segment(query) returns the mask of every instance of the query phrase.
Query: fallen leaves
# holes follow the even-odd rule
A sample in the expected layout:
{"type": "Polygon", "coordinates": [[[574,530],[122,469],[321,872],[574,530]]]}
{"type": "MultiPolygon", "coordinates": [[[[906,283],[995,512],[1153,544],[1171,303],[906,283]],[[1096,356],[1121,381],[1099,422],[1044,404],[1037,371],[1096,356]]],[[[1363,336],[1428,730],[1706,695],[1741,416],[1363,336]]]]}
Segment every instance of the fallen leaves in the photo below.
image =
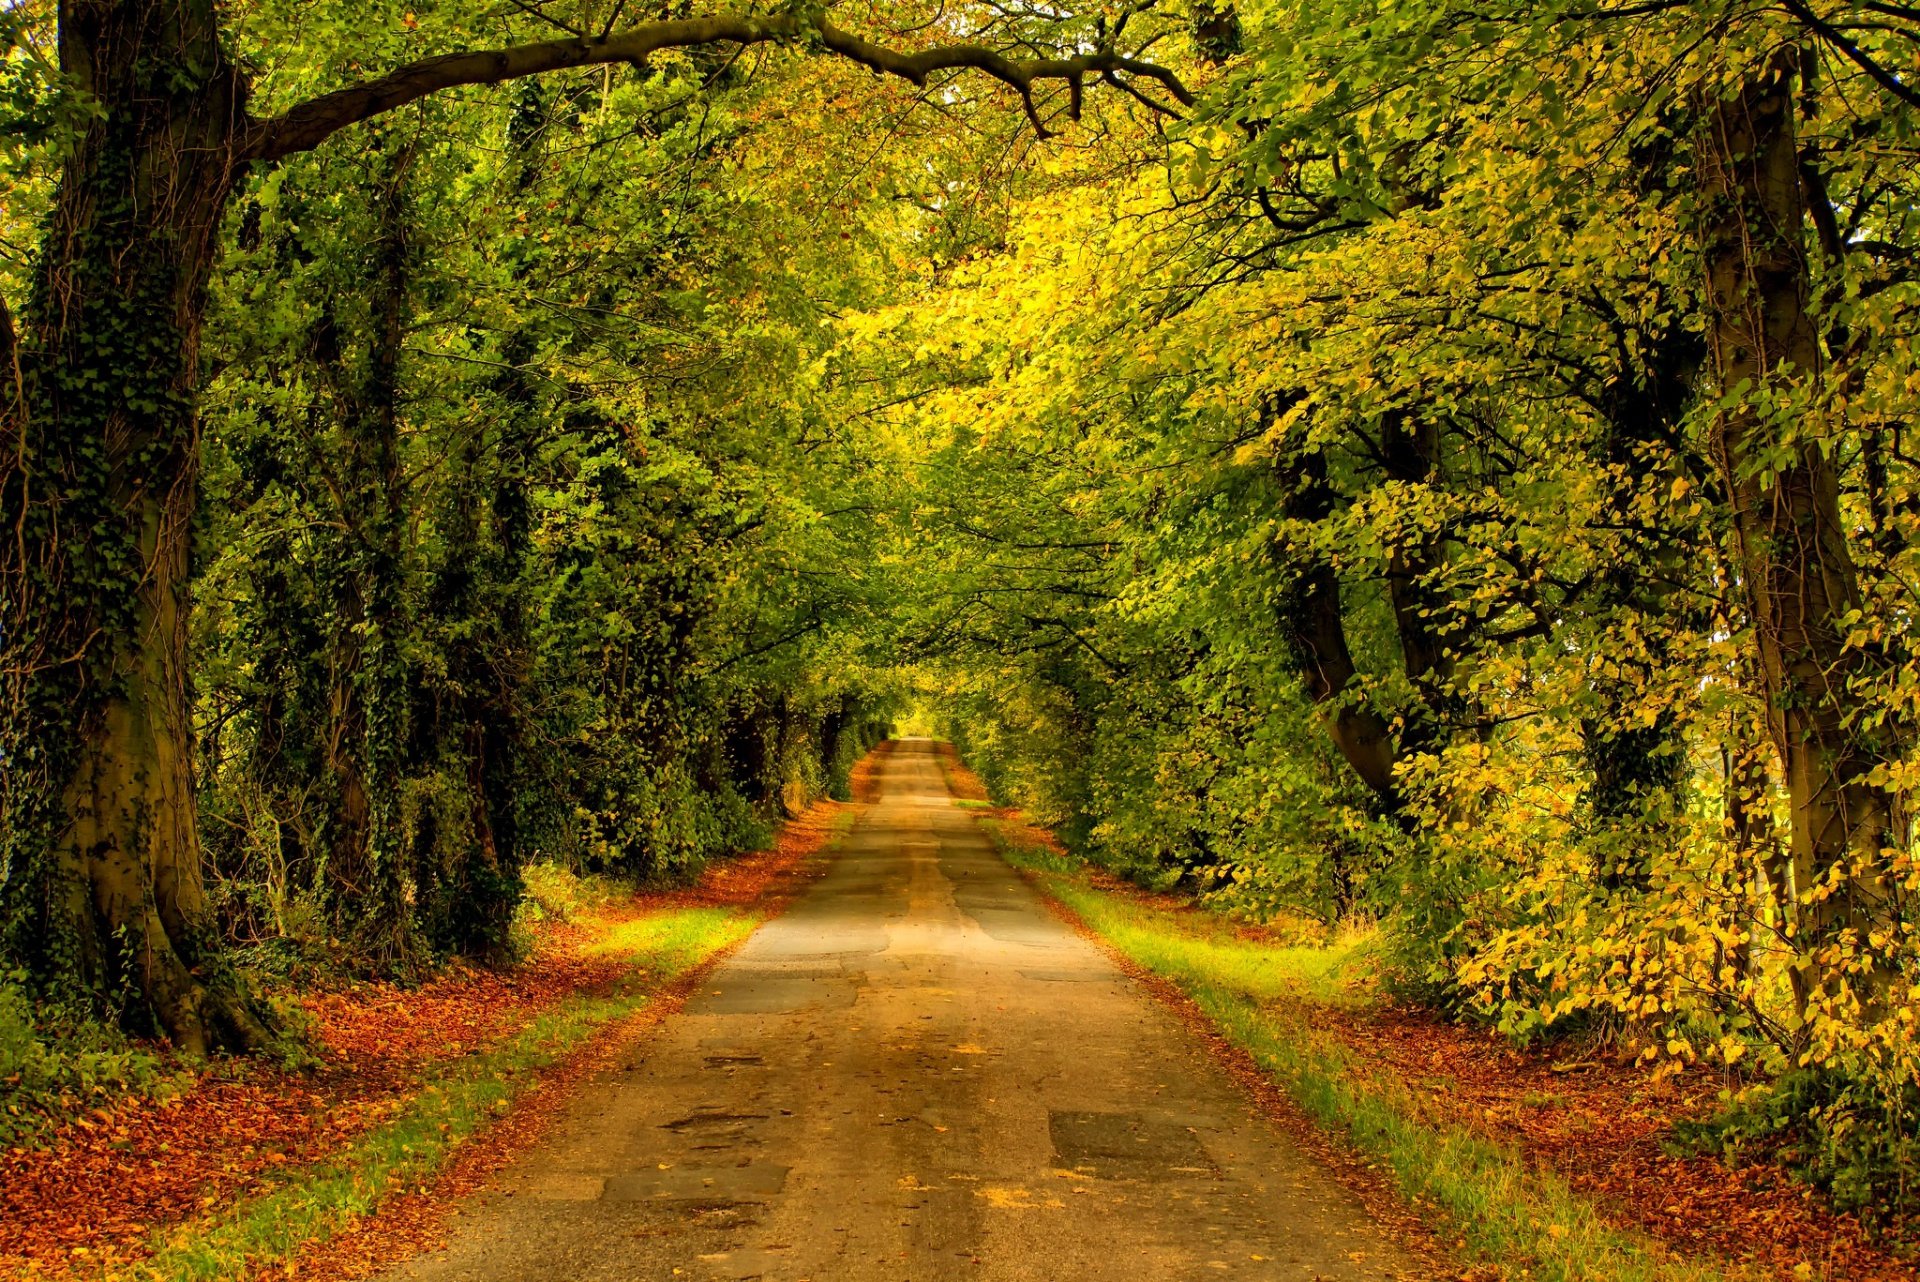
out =
{"type": "MultiPolygon", "coordinates": [[[[503,972],[456,966],[418,988],[365,982],[300,997],[312,1025],[319,1066],[305,1074],[256,1062],[223,1060],[200,1068],[189,1087],[165,1099],[137,1098],[72,1117],[39,1148],[0,1151],[0,1276],[45,1280],[115,1276],[211,1209],[269,1190],[297,1170],[336,1157],[361,1135],[407,1108],[433,1066],[486,1050],[571,996],[604,994],[629,977],[630,967],[617,956],[594,953],[590,945],[618,924],[676,907],[772,907],[786,898],[807,861],[841,831],[849,805],[822,801],[782,827],[774,848],[713,865],[689,887],[640,894],[579,918],[537,926],[534,952],[525,964],[503,972]]],[[[301,1275],[358,1276],[407,1249],[444,1216],[444,1201],[502,1163],[544,1125],[542,1109],[516,1105],[471,1143],[432,1190],[413,1189],[389,1199],[375,1224],[363,1223],[332,1250],[315,1247],[301,1275]]],[[[539,1091],[557,1109],[571,1083],[597,1067],[621,1034],[613,1031],[543,1076],[539,1091]]]]}
{"type": "Polygon", "coordinates": [[[882,768],[896,746],[894,740],[885,740],[879,744],[852,768],[849,781],[850,793],[854,801],[861,804],[874,804],[881,798],[882,768]]]}
{"type": "Polygon", "coordinates": [[[1575,1190],[1593,1199],[1611,1221],[1631,1225],[1686,1253],[1711,1252],[1788,1277],[1809,1260],[1831,1282],[1911,1282],[1914,1269],[1874,1245],[1857,1219],[1826,1210],[1806,1187],[1778,1168],[1760,1163],[1731,1169],[1712,1155],[1669,1153],[1666,1142],[1676,1123],[1704,1115],[1714,1107],[1722,1082],[1707,1071],[1662,1078],[1628,1062],[1597,1058],[1557,1063],[1550,1054],[1519,1050],[1496,1034],[1465,1028],[1412,1008],[1383,1008],[1357,1016],[1308,1013],[1318,1028],[1335,1036],[1367,1066],[1389,1071],[1413,1092],[1433,1118],[1465,1125],[1560,1173],[1575,1190]]]}
{"type": "Polygon", "coordinates": [[[940,763],[950,793],[957,799],[965,801],[990,801],[990,795],[984,784],[975,773],[962,762],[954,744],[942,740],[937,746],[940,763]]]}

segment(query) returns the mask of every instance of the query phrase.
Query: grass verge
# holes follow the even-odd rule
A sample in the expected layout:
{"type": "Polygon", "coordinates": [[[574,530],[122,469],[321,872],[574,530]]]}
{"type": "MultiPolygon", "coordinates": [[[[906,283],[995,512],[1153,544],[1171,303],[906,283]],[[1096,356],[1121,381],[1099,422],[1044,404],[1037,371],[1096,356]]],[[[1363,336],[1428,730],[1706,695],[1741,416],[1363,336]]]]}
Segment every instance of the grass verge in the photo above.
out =
{"type": "Polygon", "coordinates": [[[1080,862],[1023,836],[1018,826],[983,818],[1003,855],[1095,934],[1132,963],[1167,980],[1285,1091],[1307,1117],[1389,1174],[1402,1195],[1425,1214],[1456,1252],[1509,1278],[1557,1282],[1706,1282],[1750,1276],[1729,1262],[1683,1260],[1643,1236],[1608,1224],[1593,1204],[1516,1151],[1458,1125],[1434,1119],[1404,1082],[1358,1063],[1327,1029],[1316,1024],[1359,1002],[1352,980],[1371,942],[1361,935],[1332,948],[1294,948],[1238,939],[1229,924],[1199,913],[1184,913],[1095,886],[1080,862]]]}
{"type": "Polygon", "coordinates": [[[444,1166],[460,1142],[476,1134],[538,1081],[541,1071],[560,1062],[603,1030],[641,1011],[667,985],[748,936],[761,920],[758,914],[726,907],[671,908],[615,924],[591,949],[629,965],[627,979],[610,993],[574,995],[532,1019],[525,1027],[482,1053],[438,1063],[390,1120],[374,1127],[329,1161],[292,1171],[274,1187],[174,1227],[152,1240],[150,1256],[107,1276],[168,1282],[239,1277],[291,1260],[308,1244],[328,1238],[374,1211],[394,1192],[423,1185],[444,1166]]]}

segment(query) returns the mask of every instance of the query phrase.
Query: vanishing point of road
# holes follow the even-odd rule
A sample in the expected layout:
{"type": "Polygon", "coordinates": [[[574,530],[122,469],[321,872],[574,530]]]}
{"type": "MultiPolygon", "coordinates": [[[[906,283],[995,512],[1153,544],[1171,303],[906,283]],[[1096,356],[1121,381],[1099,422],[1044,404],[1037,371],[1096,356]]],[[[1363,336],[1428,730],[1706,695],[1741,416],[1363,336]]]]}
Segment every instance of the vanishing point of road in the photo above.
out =
{"type": "Polygon", "coordinates": [[[929,743],[907,739],[883,760],[882,795],[784,914],[763,927],[615,1069],[588,1087],[548,1135],[464,1209],[450,1246],[393,1271],[392,1282],[650,1282],[764,1279],[768,1282],[1157,1282],[1228,1278],[1276,1282],[1350,1282],[1423,1276],[1331,1174],[1263,1114],[1179,1019],[1049,911],[948,792],[929,743]]]}

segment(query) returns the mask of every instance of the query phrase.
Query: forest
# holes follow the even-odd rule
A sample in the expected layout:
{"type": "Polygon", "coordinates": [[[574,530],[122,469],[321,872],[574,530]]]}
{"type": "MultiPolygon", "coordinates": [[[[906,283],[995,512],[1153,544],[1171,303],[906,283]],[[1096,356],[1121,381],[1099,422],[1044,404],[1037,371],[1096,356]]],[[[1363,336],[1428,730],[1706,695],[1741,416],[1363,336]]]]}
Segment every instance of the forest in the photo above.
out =
{"type": "Polygon", "coordinates": [[[635,3],[630,0],[0,0],[0,1145],[31,1149],[68,1115],[205,1064],[297,1066],[312,1053],[310,993],[512,970],[556,881],[682,886],[853,786],[856,762],[903,728],[950,740],[992,795],[1084,862],[1148,892],[1309,943],[1364,936],[1368,968],[1389,998],[1521,1049],[1716,1085],[1706,1140],[1778,1165],[1897,1248],[1920,1205],[1920,438],[1920,8],[1894,0],[892,0],[635,3]]]}

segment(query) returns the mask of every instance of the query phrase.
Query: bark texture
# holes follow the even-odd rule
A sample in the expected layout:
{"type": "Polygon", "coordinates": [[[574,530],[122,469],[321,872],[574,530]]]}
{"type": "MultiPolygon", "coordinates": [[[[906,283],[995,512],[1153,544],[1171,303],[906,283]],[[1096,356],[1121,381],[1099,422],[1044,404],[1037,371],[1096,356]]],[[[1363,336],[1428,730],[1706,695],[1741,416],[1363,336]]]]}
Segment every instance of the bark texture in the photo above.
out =
{"type": "MultiPolygon", "coordinates": [[[[1821,446],[1819,385],[1825,373],[1821,339],[1810,314],[1802,181],[1797,160],[1793,106],[1796,58],[1785,52],[1713,111],[1699,152],[1709,212],[1704,226],[1712,364],[1722,394],[1744,387],[1752,391],[1720,416],[1711,442],[1732,509],[1739,567],[1751,608],[1770,732],[1782,757],[1791,804],[1790,869],[1802,946],[1812,953],[1858,942],[1889,910],[1884,851],[1900,840],[1904,823],[1895,799],[1868,778],[1893,748],[1854,723],[1859,701],[1851,686],[1867,674],[1868,654],[1846,644],[1847,617],[1863,600],[1841,519],[1837,469],[1821,446]]],[[[1817,966],[1813,973],[1835,975],[1834,967],[1817,966]]]]}
{"type": "MultiPolygon", "coordinates": [[[[1399,754],[1390,725],[1363,696],[1347,635],[1339,579],[1335,567],[1322,556],[1289,548],[1284,551],[1292,563],[1290,587],[1281,603],[1279,625],[1297,659],[1308,691],[1336,748],[1389,814],[1400,810],[1401,800],[1393,772],[1399,754]]],[[[1315,450],[1299,460],[1286,481],[1284,513],[1291,522],[1321,522],[1333,513],[1335,502],[1324,453],[1315,450]]]]}
{"type": "Polygon", "coordinates": [[[233,141],[244,119],[244,83],[222,56],[212,0],[118,3],[99,1],[61,6],[60,59],[102,109],[65,163],[19,345],[24,397],[16,408],[18,457],[0,493],[6,524],[19,532],[3,562],[9,607],[19,611],[5,651],[7,756],[21,767],[6,795],[9,926],[41,935],[44,962],[88,995],[130,988],[142,996],[150,1020],[190,1051],[256,1045],[266,1031],[235,982],[220,969],[207,918],[194,809],[187,643],[189,536],[196,495],[195,380],[204,297],[222,211],[236,178],[233,141]]]}

